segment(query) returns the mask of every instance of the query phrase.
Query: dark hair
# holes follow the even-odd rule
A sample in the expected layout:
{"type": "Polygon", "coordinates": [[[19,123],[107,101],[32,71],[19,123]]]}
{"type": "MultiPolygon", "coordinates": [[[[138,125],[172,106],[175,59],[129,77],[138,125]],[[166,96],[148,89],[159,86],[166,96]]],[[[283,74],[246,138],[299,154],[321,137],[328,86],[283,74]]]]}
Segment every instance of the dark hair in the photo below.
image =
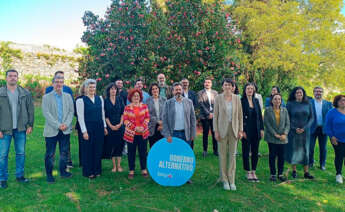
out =
{"type": "Polygon", "coordinates": [[[313,91],[314,93],[316,89],[321,89],[323,92],[323,88],[319,86],[317,86],[313,88],[313,91]]]}
{"type": "Polygon", "coordinates": [[[129,102],[132,102],[132,100],[131,100],[133,96],[136,92],[139,93],[140,98],[140,102],[142,102],[143,98],[143,96],[142,91],[136,88],[133,88],[128,91],[128,96],[127,98],[129,102]]]}
{"type": "Polygon", "coordinates": [[[13,72],[17,73],[17,76],[20,75],[18,73],[19,72],[13,69],[10,69],[6,71],[6,78],[8,75],[8,73],[13,72]]]}
{"type": "Polygon", "coordinates": [[[183,80],[187,80],[188,82],[190,81],[186,78],[183,78],[179,81],[182,82],[183,80]]]}
{"type": "Polygon", "coordinates": [[[58,72],[57,70],[54,74],[54,78],[57,74],[64,74],[64,72],[60,70],[58,72]]]}
{"type": "Polygon", "coordinates": [[[212,81],[213,80],[212,77],[209,76],[205,78],[204,81],[204,83],[207,79],[208,80],[212,81]]]}
{"type": "Polygon", "coordinates": [[[297,91],[298,90],[302,90],[303,94],[303,97],[302,102],[305,103],[309,103],[309,100],[303,87],[299,86],[298,86],[294,88],[293,89],[289,95],[288,100],[289,101],[296,101],[296,99],[295,95],[297,91]]]}
{"type": "Polygon", "coordinates": [[[155,82],[151,84],[149,88],[149,95],[152,96],[152,90],[153,86],[157,86],[160,93],[160,88],[158,84],[158,83],[155,82]]]}
{"type": "Polygon", "coordinates": [[[254,82],[252,82],[253,87],[254,85],[255,92],[259,91],[258,90],[257,84],[254,82]]]}
{"type": "MultiPolygon", "coordinates": [[[[276,94],[273,94],[270,98],[270,105],[273,106],[273,98],[276,96],[280,96],[282,101],[282,95],[279,93],[276,94]]],[[[280,105],[281,107],[282,102],[280,105]]]]}
{"type": "Polygon", "coordinates": [[[340,107],[338,106],[338,102],[343,98],[345,98],[345,95],[340,94],[340,95],[335,96],[333,102],[333,106],[336,108],[340,107]]]}
{"type": "Polygon", "coordinates": [[[222,86],[223,86],[225,82],[231,84],[233,87],[235,85],[234,81],[230,78],[224,78],[222,82],[222,86]]]}
{"type": "Polygon", "coordinates": [[[181,86],[182,88],[182,84],[179,82],[174,82],[172,86],[173,88],[177,86],[181,86]]]}
{"type": "Polygon", "coordinates": [[[233,80],[234,85],[233,83],[233,87],[235,87],[234,94],[238,95],[239,93],[239,89],[236,82],[234,81],[233,80]]]}
{"type": "Polygon", "coordinates": [[[143,82],[143,80],[141,79],[137,79],[135,82],[135,84],[140,81],[143,82]]]}
{"type": "Polygon", "coordinates": [[[114,87],[116,90],[116,95],[118,95],[118,88],[117,88],[115,83],[111,83],[107,85],[105,90],[105,94],[106,98],[110,98],[110,89],[114,87]]]}
{"type": "Polygon", "coordinates": [[[247,98],[246,92],[246,88],[249,86],[253,86],[254,87],[253,96],[254,99],[255,95],[256,92],[254,83],[250,82],[249,82],[247,83],[246,83],[243,89],[242,98],[245,98],[243,99],[247,98]]]}
{"type": "MultiPolygon", "coordinates": [[[[272,86],[271,90],[271,92],[273,88],[276,88],[278,93],[280,94],[280,88],[277,86],[272,86]]],[[[272,97],[272,93],[270,96],[272,97]]]]}

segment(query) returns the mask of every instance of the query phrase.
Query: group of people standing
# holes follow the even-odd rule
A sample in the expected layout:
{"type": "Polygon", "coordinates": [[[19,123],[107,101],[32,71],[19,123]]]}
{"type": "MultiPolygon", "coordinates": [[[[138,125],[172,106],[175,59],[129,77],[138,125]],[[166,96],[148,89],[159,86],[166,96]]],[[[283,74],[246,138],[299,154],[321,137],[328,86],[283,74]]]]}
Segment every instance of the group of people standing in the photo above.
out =
{"type": "MultiPolygon", "coordinates": [[[[271,96],[266,98],[264,115],[262,116],[263,100],[254,83],[247,83],[243,88],[243,92],[240,96],[235,81],[227,78],[222,81],[222,94],[212,89],[212,78],[205,78],[203,89],[197,93],[189,89],[189,81],[185,78],[171,86],[167,86],[164,74],[158,74],[156,83],[151,83],[148,93],[143,91],[144,83],[140,79],[135,82],[134,88],[127,91],[123,88],[123,81],[119,79],[105,87],[105,99],[96,93],[96,80],[88,79],[80,86],[80,95],[74,100],[71,88],[64,85],[64,75],[62,71],[57,71],[54,76],[52,86],[47,88],[42,100],[42,109],[45,120],[44,134],[46,146],[45,165],[48,183],[56,182],[52,174],[56,146],[59,142],[60,159],[59,168],[61,178],[72,177],[67,167],[73,167],[70,154],[70,137],[73,117],[77,116],[76,128],[78,132],[79,158],[83,176],[93,179],[102,175],[102,158],[112,159],[113,165],[112,172],[123,172],[121,158],[126,145],[129,169],[128,178],[133,179],[135,175],[135,161],[138,148],[141,172],[142,177],[148,177],[146,162],[148,143],[150,148],[159,140],[165,137],[168,142],[172,142],[172,137],[177,137],[185,141],[193,148],[197,125],[197,113],[203,129],[203,156],[207,157],[209,130],[212,134],[213,154],[219,157],[220,176],[225,190],[236,190],[235,180],[237,145],[238,141],[242,140],[242,151],[243,167],[247,172],[248,181],[259,182],[256,172],[258,161],[260,141],[263,137],[268,142],[269,154],[270,180],[287,180],[283,173],[285,160],[292,165],[292,177],[297,178],[296,164],[304,165],[304,179],[314,179],[308,168],[314,165],[314,152],[316,137],[320,147],[320,169],[325,170],[327,137],[329,136],[335,151],[336,182],[342,183],[343,179],[341,174],[345,152],[345,95],[339,95],[334,98],[333,104],[321,98],[323,90],[320,86],[314,89],[314,99],[308,97],[302,87],[297,87],[292,90],[286,105],[283,100],[278,87],[273,87],[271,96]]],[[[25,142],[27,134],[31,133],[34,120],[34,108],[31,94],[17,84],[19,73],[15,70],[7,70],[6,75],[7,85],[0,90],[0,186],[6,189],[8,176],[7,165],[8,151],[12,137],[14,138],[16,153],[16,176],[18,182],[28,182],[24,175],[25,142]]]]}

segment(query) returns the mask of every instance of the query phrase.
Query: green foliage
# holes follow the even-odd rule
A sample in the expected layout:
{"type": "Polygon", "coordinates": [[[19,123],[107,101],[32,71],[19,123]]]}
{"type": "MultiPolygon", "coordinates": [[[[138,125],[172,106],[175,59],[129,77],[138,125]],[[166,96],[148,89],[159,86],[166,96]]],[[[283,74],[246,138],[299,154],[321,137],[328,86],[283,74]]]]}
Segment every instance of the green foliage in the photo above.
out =
{"type": "Polygon", "coordinates": [[[1,58],[0,71],[4,72],[12,68],[13,57],[14,58],[22,59],[23,58],[23,54],[21,51],[21,50],[16,49],[12,49],[10,46],[11,42],[6,42],[0,41],[0,60],[1,58]]]}
{"type": "Polygon", "coordinates": [[[262,89],[262,93],[268,95],[271,85],[276,84],[283,88],[288,88],[298,84],[306,87],[309,92],[314,86],[319,85],[339,90],[345,88],[344,84],[345,74],[344,70],[345,64],[345,35],[343,31],[345,22],[344,17],[339,11],[343,4],[341,0],[321,0],[299,1],[283,1],[279,0],[263,1],[240,0],[235,3],[233,10],[233,17],[240,23],[240,27],[243,37],[244,51],[240,58],[245,68],[243,81],[252,80],[257,82],[262,89]]]}
{"type": "Polygon", "coordinates": [[[45,93],[45,88],[50,84],[50,80],[46,77],[44,77],[37,75],[27,74],[29,75],[24,75],[24,79],[22,83],[21,83],[23,87],[24,87],[30,91],[32,95],[35,99],[40,99],[45,93]]]}
{"type": "Polygon", "coordinates": [[[74,56],[69,56],[57,54],[38,53],[37,53],[36,56],[38,59],[42,59],[50,66],[54,66],[59,62],[65,63],[68,62],[74,67],[73,64],[77,63],[79,62],[78,58],[72,57],[74,56]]]}

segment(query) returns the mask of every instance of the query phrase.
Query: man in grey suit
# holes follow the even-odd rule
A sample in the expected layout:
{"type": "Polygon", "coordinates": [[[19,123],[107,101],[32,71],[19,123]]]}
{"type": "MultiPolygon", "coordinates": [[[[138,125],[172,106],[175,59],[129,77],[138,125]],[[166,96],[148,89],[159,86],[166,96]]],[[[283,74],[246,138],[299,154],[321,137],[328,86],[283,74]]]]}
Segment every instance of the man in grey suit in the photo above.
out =
{"type": "Polygon", "coordinates": [[[179,82],[173,83],[173,93],[174,97],[166,101],[164,108],[163,119],[162,117],[163,124],[163,128],[162,133],[165,138],[167,138],[168,142],[172,142],[172,137],[176,137],[181,139],[185,141],[190,145],[192,140],[196,137],[196,119],[195,115],[194,108],[192,101],[182,96],[182,86],[179,82]]]}
{"type": "Polygon", "coordinates": [[[72,131],[72,122],[74,114],[74,105],[72,99],[68,93],[63,92],[64,78],[59,76],[55,76],[53,80],[53,91],[49,93],[44,95],[42,101],[42,111],[45,118],[45,125],[43,134],[45,138],[46,144],[45,165],[47,177],[47,181],[50,183],[56,182],[52,174],[54,162],[56,145],[59,141],[60,159],[59,165],[60,171],[60,176],[63,178],[67,178],[72,176],[72,174],[66,171],[68,151],[68,148],[70,140],[70,134],[72,131]]]}

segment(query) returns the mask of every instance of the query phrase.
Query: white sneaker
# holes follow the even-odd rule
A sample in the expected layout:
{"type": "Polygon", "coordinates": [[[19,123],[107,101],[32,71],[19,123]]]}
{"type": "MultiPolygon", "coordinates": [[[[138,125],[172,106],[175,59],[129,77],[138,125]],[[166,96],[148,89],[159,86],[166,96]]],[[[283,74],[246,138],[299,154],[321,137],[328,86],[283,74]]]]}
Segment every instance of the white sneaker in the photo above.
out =
{"type": "Polygon", "coordinates": [[[236,190],[236,185],[234,184],[230,184],[230,188],[232,191],[236,191],[237,189],[236,190]]]}
{"type": "Polygon", "coordinates": [[[230,190],[230,187],[228,182],[224,182],[223,185],[224,190],[230,190]]]}
{"type": "Polygon", "coordinates": [[[336,182],[340,184],[343,184],[343,178],[341,174],[337,174],[339,175],[336,175],[336,182]]]}

